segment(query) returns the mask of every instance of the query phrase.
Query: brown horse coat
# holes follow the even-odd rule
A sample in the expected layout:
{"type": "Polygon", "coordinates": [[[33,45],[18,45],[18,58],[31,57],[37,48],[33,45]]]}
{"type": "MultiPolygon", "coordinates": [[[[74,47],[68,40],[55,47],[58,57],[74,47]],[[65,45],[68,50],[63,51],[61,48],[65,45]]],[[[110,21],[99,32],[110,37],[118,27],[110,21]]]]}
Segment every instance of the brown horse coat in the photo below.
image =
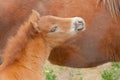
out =
{"type": "Polygon", "coordinates": [[[5,45],[7,40],[8,40],[9,37],[15,34],[16,34],[16,32],[21,24],[27,19],[29,14],[30,14],[31,10],[34,9],[40,12],[42,16],[44,13],[45,15],[46,9],[45,10],[43,6],[44,6],[43,2],[39,0],[28,0],[30,1],[26,0],[21,0],[23,1],[19,0],[15,1],[17,0],[0,0],[0,50],[1,48],[0,52],[1,52],[5,45]]]}
{"type": "Polygon", "coordinates": [[[49,10],[50,14],[54,14],[54,15],[67,17],[70,16],[82,16],[86,21],[87,28],[85,32],[81,34],[73,40],[65,42],[65,44],[57,47],[52,51],[50,56],[49,59],[52,63],[60,65],[75,67],[89,67],[99,65],[106,62],[113,61],[120,61],[120,20],[120,0],[59,0],[50,0],[48,4],[49,8],[50,8],[49,10]]]}
{"type": "Polygon", "coordinates": [[[35,9],[37,10],[43,15],[49,14],[59,16],[66,17],[75,16],[79,16],[83,17],[86,21],[87,28],[86,31],[74,39],[66,42],[65,44],[55,48],[51,53],[49,59],[52,63],[57,64],[64,66],[79,67],[87,67],[99,65],[106,62],[111,61],[120,61],[120,41],[120,32],[119,34],[120,26],[120,0],[28,0],[16,0],[18,1],[12,0],[0,0],[0,49],[1,53],[9,37],[15,34],[20,24],[24,21],[30,13],[31,9],[35,9]]]}

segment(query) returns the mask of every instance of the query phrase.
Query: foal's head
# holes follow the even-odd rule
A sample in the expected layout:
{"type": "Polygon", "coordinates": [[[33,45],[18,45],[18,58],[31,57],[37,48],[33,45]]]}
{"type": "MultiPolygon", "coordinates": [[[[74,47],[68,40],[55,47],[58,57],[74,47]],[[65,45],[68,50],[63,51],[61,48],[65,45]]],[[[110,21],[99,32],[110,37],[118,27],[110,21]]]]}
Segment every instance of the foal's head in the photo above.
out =
{"type": "MultiPolygon", "coordinates": [[[[85,28],[85,23],[83,19],[79,17],[67,18],[63,18],[59,17],[51,16],[50,15],[41,17],[38,15],[39,17],[37,21],[32,22],[33,26],[37,32],[41,33],[41,34],[46,41],[51,44],[54,44],[54,46],[58,45],[59,43],[63,42],[68,39],[69,39],[73,36],[79,32],[84,30],[85,28]]],[[[36,11],[32,11],[34,12],[32,13],[37,15],[38,13],[36,11]]]]}

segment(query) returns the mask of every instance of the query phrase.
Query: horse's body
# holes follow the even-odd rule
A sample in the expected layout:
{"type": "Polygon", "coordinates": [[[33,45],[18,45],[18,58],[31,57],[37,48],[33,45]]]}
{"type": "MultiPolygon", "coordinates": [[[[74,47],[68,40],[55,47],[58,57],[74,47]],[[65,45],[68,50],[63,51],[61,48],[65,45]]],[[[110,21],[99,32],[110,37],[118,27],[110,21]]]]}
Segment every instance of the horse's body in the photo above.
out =
{"type": "Polygon", "coordinates": [[[57,15],[58,16],[62,16],[66,17],[71,16],[79,16],[83,17],[86,21],[87,28],[85,32],[84,33],[79,35],[80,36],[74,39],[75,40],[68,41],[63,45],[58,47],[52,51],[49,60],[55,64],[63,65],[67,66],[76,67],[89,67],[99,65],[106,62],[113,61],[120,61],[120,20],[120,0],[100,0],[101,2],[102,3],[98,2],[99,4],[95,3],[99,0],[60,0],[58,0],[53,0],[48,3],[50,4],[49,6],[51,14],[57,15]],[[52,4],[57,4],[55,5],[52,4]],[[117,10],[117,14],[116,12],[117,10]]]}
{"type": "Polygon", "coordinates": [[[40,14],[35,11],[33,11],[29,18],[25,23],[24,25],[20,26],[15,36],[11,37],[7,43],[4,50],[3,51],[3,62],[1,66],[0,67],[0,80],[43,80],[42,77],[42,73],[44,69],[44,65],[49,55],[51,50],[55,47],[61,44],[65,41],[76,35],[79,31],[82,31],[85,27],[85,23],[83,19],[78,17],[72,18],[63,18],[52,16],[45,16],[41,17],[38,15],[40,14]],[[56,38],[58,39],[55,39],[56,38]]]}
{"type": "Polygon", "coordinates": [[[14,35],[19,27],[27,18],[31,11],[31,9],[36,9],[34,10],[40,11],[38,12],[42,14],[41,15],[45,14],[46,11],[45,10],[43,6],[44,6],[42,2],[39,1],[41,0],[28,0],[30,1],[26,0],[21,0],[23,1],[19,0],[17,1],[15,0],[0,0],[0,19],[1,17],[0,22],[0,49],[2,50],[5,45],[7,40],[8,40],[9,36],[14,35]]]}
{"type": "Polygon", "coordinates": [[[13,0],[9,1],[10,0],[0,0],[0,25],[0,38],[1,36],[0,47],[1,51],[2,51],[9,37],[10,36],[16,33],[18,26],[16,25],[20,25],[27,17],[30,12],[31,9],[36,9],[43,15],[49,14],[58,16],[67,17],[75,16],[79,16],[83,17],[86,21],[87,26],[87,30],[74,39],[75,40],[67,41],[64,45],[60,46],[53,50],[49,58],[49,59],[52,63],[66,66],[79,67],[86,67],[99,65],[106,62],[111,61],[120,61],[120,56],[119,58],[120,52],[120,31],[119,33],[120,27],[120,1],[118,0],[28,0],[17,1],[13,0]],[[99,4],[96,3],[98,2],[99,4]],[[100,5],[102,4],[103,6],[100,5]]]}

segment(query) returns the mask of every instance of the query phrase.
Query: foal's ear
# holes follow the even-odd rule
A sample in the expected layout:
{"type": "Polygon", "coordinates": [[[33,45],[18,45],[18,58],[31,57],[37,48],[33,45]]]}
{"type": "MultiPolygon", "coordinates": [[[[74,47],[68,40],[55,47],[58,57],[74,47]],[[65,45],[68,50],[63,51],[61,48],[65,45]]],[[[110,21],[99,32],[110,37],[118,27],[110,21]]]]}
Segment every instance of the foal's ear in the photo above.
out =
{"type": "Polygon", "coordinates": [[[38,13],[37,11],[33,9],[32,11],[32,15],[37,16],[35,17],[40,17],[39,11],[38,13]]]}
{"type": "Polygon", "coordinates": [[[40,15],[39,12],[35,11],[37,10],[32,10],[32,12],[29,18],[30,21],[38,21],[40,19],[40,15]]]}
{"type": "Polygon", "coordinates": [[[40,33],[41,31],[37,22],[31,22],[32,26],[36,32],[40,33]]]}
{"type": "Polygon", "coordinates": [[[35,30],[35,31],[40,32],[40,30],[38,24],[38,23],[40,19],[40,15],[36,10],[32,10],[32,16],[33,20],[32,18],[31,23],[33,27],[35,30]]]}

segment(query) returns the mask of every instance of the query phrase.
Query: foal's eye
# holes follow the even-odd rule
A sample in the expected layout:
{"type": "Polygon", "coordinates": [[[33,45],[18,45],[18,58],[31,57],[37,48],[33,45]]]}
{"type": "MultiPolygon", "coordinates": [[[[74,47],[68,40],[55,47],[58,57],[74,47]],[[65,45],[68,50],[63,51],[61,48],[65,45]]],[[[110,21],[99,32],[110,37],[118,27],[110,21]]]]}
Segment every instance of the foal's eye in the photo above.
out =
{"type": "Polygon", "coordinates": [[[49,31],[51,32],[55,32],[56,31],[58,27],[56,26],[55,26],[49,31]]]}

